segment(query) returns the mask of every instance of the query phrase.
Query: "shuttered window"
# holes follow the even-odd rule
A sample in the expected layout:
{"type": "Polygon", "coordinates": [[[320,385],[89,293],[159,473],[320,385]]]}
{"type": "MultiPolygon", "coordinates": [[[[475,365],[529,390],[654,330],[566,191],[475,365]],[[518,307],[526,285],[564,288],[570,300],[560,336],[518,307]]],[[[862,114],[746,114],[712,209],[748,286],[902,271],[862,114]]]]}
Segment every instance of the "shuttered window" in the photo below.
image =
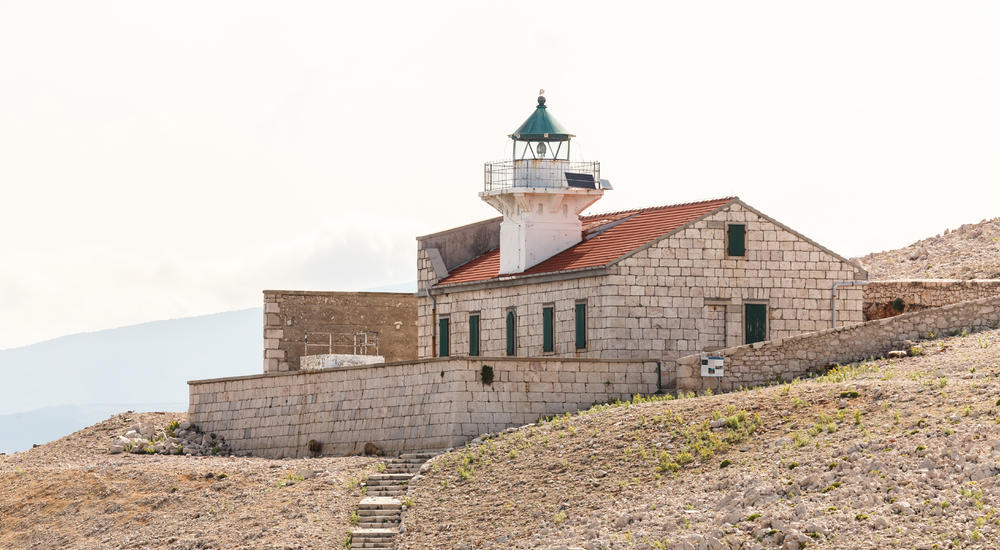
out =
{"type": "Polygon", "coordinates": [[[543,352],[554,352],[554,306],[543,306],[543,352]]]}
{"type": "Polygon", "coordinates": [[[741,224],[730,224],[728,227],[728,235],[727,239],[728,243],[728,256],[740,257],[745,256],[745,225],[741,224]]]}
{"type": "Polygon", "coordinates": [[[745,344],[750,344],[767,340],[767,304],[745,304],[744,316],[745,334],[745,344]]]}
{"type": "Polygon", "coordinates": [[[469,356],[479,356],[480,352],[480,316],[477,314],[471,314],[469,318],[469,356]]]}
{"type": "Polygon", "coordinates": [[[448,357],[450,354],[450,319],[445,317],[439,319],[439,357],[448,357]]]}
{"type": "Polygon", "coordinates": [[[586,321],[587,313],[587,305],[584,301],[575,305],[575,345],[576,349],[585,349],[587,346],[587,325],[586,321]]]}
{"type": "Polygon", "coordinates": [[[512,310],[507,312],[506,319],[506,353],[508,356],[512,356],[516,355],[516,317],[514,311],[512,310]]]}

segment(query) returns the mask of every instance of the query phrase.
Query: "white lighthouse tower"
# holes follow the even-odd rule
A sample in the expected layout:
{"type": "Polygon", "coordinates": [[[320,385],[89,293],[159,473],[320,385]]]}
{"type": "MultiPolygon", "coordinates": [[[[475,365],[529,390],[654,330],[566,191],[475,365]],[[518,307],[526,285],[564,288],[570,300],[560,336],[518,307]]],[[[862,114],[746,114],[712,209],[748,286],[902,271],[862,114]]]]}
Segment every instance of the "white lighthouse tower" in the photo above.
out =
{"type": "Polygon", "coordinates": [[[599,161],[570,161],[570,141],[573,136],[547,112],[545,95],[539,95],[536,110],[510,137],[513,141],[513,156],[511,160],[487,163],[485,167],[485,188],[480,197],[503,214],[500,230],[500,275],[519,273],[582,241],[582,230],[579,214],[603,196],[604,189],[611,189],[606,180],[601,180],[599,161]]]}

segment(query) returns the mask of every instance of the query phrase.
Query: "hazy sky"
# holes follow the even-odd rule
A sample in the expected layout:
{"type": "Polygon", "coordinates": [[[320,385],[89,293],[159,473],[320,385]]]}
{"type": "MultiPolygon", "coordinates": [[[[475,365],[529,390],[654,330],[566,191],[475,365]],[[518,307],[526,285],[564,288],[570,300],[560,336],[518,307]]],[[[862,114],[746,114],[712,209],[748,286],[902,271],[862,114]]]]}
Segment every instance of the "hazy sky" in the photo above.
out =
{"type": "Polygon", "coordinates": [[[579,137],[575,156],[602,161],[602,174],[616,186],[591,212],[734,195],[846,256],[896,247],[958,225],[1000,215],[1000,62],[1000,4],[993,2],[659,2],[648,6],[619,2],[170,2],[0,2],[0,349],[73,332],[258,305],[264,288],[361,289],[415,280],[415,236],[496,215],[475,196],[482,187],[482,162],[503,157],[509,134],[531,113],[538,88],[546,88],[550,112],[579,137]]]}

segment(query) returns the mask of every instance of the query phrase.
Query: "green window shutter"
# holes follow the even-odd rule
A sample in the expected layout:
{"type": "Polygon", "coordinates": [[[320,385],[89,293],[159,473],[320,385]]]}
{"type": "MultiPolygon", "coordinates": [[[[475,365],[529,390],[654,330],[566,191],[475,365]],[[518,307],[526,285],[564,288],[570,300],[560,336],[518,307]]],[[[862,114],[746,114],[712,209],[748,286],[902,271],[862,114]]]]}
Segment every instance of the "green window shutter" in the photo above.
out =
{"type": "Polygon", "coordinates": [[[480,315],[470,315],[469,320],[469,356],[479,356],[480,352],[479,350],[480,344],[480,315]]]}
{"type": "Polygon", "coordinates": [[[451,354],[449,352],[450,344],[450,324],[448,318],[441,318],[439,321],[439,357],[447,357],[451,354]]]}
{"type": "Polygon", "coordinates": [[[554,325],[554,307],[543,307],[543,352],[554,352],[554,325]]]}
{"type": "Polygon", "coordinates": [[[512,311],[508,311],[506,318],[506,354],[513,357],[516,353],[516,340],[515,336],[516,328],[516,324],[515,313],[512,311]]]}
{"type": "Polygon", "coordinates": [[[767,340],[767,306],[764,304],[745,304],[744,318],[745,332],[745,344],[750,344],[767,340]]]}
{"type": "Polygon", "coordinates": [[[745,256],[745,225],[741,224],[730,224],[728,227],[728,255],[739,257],[745,256]]]}
{"type": "Polygon", "coordinates": [[[575,344],[577,349],[585,349],[587,346],[586,321],[587,303],[577,303],[575,306],[575,344]]]}

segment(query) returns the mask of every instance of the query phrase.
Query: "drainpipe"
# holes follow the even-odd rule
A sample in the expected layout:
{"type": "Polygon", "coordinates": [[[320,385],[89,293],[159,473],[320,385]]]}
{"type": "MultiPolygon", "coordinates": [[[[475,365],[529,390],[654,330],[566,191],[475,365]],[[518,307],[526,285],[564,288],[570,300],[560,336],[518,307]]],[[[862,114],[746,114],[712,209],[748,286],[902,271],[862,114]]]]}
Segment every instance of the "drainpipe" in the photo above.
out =
{"type": "Polygon", "coordinates": [[[842,286],[849,286],[866,285],[870,283],[869,276],[867,276],[865,281],[839,281],[833,283],[832,292],[832,327],[837,328],[837,289],[842,286]]]}

